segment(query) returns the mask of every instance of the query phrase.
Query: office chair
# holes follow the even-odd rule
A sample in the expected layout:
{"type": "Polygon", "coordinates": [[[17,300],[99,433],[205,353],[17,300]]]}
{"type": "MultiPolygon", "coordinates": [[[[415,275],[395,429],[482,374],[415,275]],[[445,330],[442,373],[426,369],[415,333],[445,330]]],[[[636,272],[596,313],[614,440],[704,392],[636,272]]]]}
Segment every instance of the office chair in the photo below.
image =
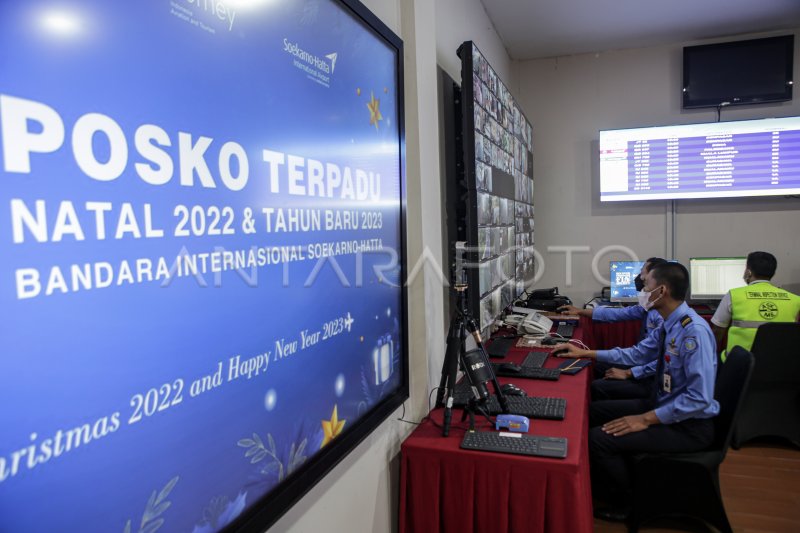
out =
{"type": "Polygon", "coordinates": [[[758,363],[753,374],[749,390],[744,400],[742,409],[735,428],[732,445],[736,450],[743,443],[754,438],[764,436],[775,436],[787,439],[800,448],[800,323],[771,323],[759,326],[752,348],[752,352],[758,363]]]}
{"type": "Polygon", "coordinates": [[[738,346],[729,352],[726,363],[719,365],[715,382],[715,399],[720,403],[720,414],[714,418],[715,434],[714,442],[708,450],[689,453],[640,454],[634,458],[634,496],[633,509],[628,521],[628,531],[636,532],[643,522],[659,517],[674,516],[689,516],[704,520],[723,532],[733,533],[724,508],[719,482],[719,466],[724,459],[731,440],[734,426],[742,404],[742,399],[748,387],[754,364],[754,358],[751,353],[738,346]]]}

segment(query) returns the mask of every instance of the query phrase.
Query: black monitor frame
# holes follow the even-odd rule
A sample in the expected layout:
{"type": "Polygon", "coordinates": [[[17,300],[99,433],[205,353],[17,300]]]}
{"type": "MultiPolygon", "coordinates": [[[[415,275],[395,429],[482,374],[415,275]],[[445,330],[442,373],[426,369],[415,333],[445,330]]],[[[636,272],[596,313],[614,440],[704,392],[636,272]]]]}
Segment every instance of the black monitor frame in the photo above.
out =
{"type": "Polygon", "coordinates": [[[792,82],[793,70],[794,34],[783,36],[727,42],[686,47],[683,48],[682,83],[682,105],[684,109],[756,104],[788,101],[792,99],[793,86],[792,82]],[[689,86],[691,82],[690,77],[693,71],[691,63],[693,55],[699,52],[709,52],[732,55],[739,51],[765,44],[772,44],[785,47],[785,67],[786,83],[783,91],[775,93],[745,94],[735,94],[723,95],[713,98],[693,98],[689,86]]]}
{"type": "Polygon", "coordinates": [[[407,274],[407,216],[406,161],[404,98],[403,41],[359,0],[331,0],[341,4],[342,9],[350,13],[389,46],[395,49],[395,66],[397,75],[398,115],[397,123],[400,145],[400,274],[401,308],[400,319],[402,347],[401,355],[402,379],[396,391],[382,400],[355,423],[346,429],[321,450],[225,528],[224,532],[262,533],[275,523],[401,405],[409,398],[408,303],[406,282],[407,274]]]}

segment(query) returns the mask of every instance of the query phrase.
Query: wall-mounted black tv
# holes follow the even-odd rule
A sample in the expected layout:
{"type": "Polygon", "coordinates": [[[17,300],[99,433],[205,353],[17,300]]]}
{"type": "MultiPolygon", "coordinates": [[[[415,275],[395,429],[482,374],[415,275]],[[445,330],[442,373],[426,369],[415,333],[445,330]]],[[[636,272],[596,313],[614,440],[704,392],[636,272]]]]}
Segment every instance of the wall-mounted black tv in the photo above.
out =
{"type": "Polygon", "coordinates": [[[683,108],[696,108],[751,104],[786,101],[792,99],[794,35],[684,47],[683,52],[683,108]]]}
{"type": "Polygon", "coordinates": [[[521,294],[534,277],[533,139],[533,128],[506,86],[474,43],[467,40],[457,50],[462,62],[462,113],[463,165],[468,201],[465,218],[466,237],[471,247],[471,261],[476,267],[469,271],[469,302],[473,316],[479,318],[481,330],[488,330],[503,311],[521,294]]]}
{"type": "Polygon", "coordinates": [[[405,275],[403,61],[402,41],[356,0],[293,0],[250,2],[167,0],[136,2],[19,0],[0,2],[0,258],[0,531],[165,532],[264,531],[408,397],[405,275]]]}

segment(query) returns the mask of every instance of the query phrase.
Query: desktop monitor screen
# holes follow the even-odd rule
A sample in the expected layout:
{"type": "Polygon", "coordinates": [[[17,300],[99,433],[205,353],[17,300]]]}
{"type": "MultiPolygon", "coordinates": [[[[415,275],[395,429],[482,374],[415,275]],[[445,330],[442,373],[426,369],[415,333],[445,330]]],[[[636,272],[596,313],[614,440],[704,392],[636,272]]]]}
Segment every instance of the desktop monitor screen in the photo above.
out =
{"type": "Polygon", "coordinates": [[[6,0],[0,2],[0,476],[0,531],[163,532],[263,531],[408,397],[404,277],[403,49],[401,40],[356,0],[284,0],[273,2],[161,0],[141,2],[6,0]]]}
{"type": "Polygon", "coordinates": [[[610,264],[610,278],[611,302],[637,302],[637,292],[634,281],[636,277],[641,271],[644,261],[612,261],[610,264]]]}
{"type": "Polygon", "coordinates": [[[717,258],[690,258],[690,291],[692,300],[719,300],[731,289],[744,286],[743,274],[746,266],[746,257],[721,257],[717,258]]]}

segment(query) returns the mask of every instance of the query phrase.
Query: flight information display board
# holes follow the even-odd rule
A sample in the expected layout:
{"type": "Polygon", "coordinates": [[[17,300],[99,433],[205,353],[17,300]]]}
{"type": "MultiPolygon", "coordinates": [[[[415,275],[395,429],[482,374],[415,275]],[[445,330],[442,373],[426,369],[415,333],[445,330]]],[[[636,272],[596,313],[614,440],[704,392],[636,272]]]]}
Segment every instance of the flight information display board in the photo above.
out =
{"type": "Polygon", "coordinates": [[[610,201],[790,195],[800,193],[800,116],[772,119],[604,131],[600,131],[600,177],[601,201],[610,201]]]}

